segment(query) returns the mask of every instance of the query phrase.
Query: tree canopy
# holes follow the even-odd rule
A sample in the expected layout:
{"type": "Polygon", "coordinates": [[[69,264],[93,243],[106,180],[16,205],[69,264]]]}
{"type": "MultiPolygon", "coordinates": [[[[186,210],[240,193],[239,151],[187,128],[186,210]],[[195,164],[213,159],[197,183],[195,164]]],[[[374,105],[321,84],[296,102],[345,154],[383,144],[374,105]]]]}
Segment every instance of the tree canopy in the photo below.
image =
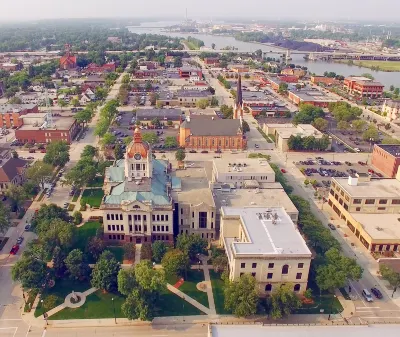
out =
{"type": "Polygon", "coordinates": [[[294,125],[295,124],[310,124],[315,120],[318,118],[323,118],[325,115],[322,109],[309,104],[301,104],[299,110],[299,111],[295,116],[293,120],[294,125]]]}
{"type": "Polygon", "coordinates": [[[186,254],[190,258],[188,259],[194,260],[198,254],[205,254],[206,252],[206,248],[208,244],[207,240],[204,239],[199,236],[201,235],[193,234],[190,235],[186,234],[181,234],[177,235],[176,248],[180,250],[186,254]]]}
{"type": "Polygon", "coordinates": [[[64,166],[69,160],[69,145],[64,141],[55,141],[48,144],[46,149],[46,153],[43,159],[43,162],[55,166],[64,166]]]}
{"type": "Polygon", "coordinates": [[[289,316],[293,311],[301,307],[301,301],[293,290],[293,286],[290,282],[276,287],[275,288],[271,295],[270,301],[270,314],[273,319],[278,319],[289,316]]]}
{"type": "Polygon", "coordinates": [[[93,287],[96,287],[110,292],[118,290],[117,281],[117,277],[120,269],[120,265],[113,254],[107,250],[101,254],[99,259],[95,265],[92,272],[92,278],[91,283],[93,287]]]}

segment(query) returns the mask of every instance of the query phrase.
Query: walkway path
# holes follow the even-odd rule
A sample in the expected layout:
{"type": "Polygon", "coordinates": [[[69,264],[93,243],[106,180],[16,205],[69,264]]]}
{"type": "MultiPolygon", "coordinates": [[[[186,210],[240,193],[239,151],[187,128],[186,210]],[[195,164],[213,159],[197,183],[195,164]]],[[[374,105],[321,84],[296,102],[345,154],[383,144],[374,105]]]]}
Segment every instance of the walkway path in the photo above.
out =
{"type": "Polygon", "coordinates": [[[195,307],[208,315],[214,314],[212,313],[210,309],[206,307],[200,303],[178,289],[176,288],[172,285],[168,283],[167,284],[167,289],[170,291],[183,299],[194,306],[195,307]]]}
{"type": "Polygon", "coordinates": [[[136,244],[135,247],[135,258],[134,265],[136,265],[140,262],[141,256],[141,250],[142,244],[136,244]]]}

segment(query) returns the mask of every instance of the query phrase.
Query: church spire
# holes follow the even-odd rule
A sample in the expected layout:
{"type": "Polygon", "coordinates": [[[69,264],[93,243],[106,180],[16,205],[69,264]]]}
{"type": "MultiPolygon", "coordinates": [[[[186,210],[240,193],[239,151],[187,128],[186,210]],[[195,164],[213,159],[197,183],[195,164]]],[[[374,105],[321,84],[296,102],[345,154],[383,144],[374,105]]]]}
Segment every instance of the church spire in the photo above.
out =
{"type": "Polygon", "coordinates": [[[239,74],[237,85],[237,91],[235,105],[234,110],[234,114],[233,118],[236,119],[242,118],[243,116],[243,107],[242,90],[241,79],[241,75],[239,74]]]}

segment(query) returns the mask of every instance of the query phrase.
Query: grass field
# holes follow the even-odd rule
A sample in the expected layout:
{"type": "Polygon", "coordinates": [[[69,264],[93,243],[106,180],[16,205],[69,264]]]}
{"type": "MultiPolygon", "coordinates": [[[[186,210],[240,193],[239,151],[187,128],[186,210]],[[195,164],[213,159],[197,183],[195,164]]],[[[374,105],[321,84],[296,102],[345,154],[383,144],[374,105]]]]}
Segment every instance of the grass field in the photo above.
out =
{"type": "Polygon", "coordinates": [[[87,187],[101,187],[103,186],[104,178],[103,176],[96,176],[92,182],[88,183],[87,187]]]}
{"type": "Polygon", "coordinates": [[[123,248],[119,246],[108,246],[106,249],[112,252],[115,256],[118,262],[122,263],[123,262],[124,252],[123,248]]]}
{"type": "Polygon", "coordinates": [[[86,189],[83,191],[82,198],[86,204],[88,204],[92,207],[100,207],[101,202],[104,195],[104,193],[102,189],[86,189]]]}
{"type": "MultiPolygon", "coordinates": [[[[393,72],[399,72],[400,70],[400,62],[396,61],[374,61],[365,60],[361,61],[353,61],[353,65],[382,71],[393,72]]],[[[344,60],[339,63],[348,63],[348,61],[344,60]]]]}
{"type": "MultiPolygon", "coordinates": [[[[197,283],[204,281],[204,272],[201,270],[191,270],[187,272],[187,277],[184,282],[179,288],[179,290],[196,300],[200,303],[207,307],[209,306],[208,300],[207,293],[201,291],[197,289],[197,283]]],[[[179,280],[176,276],[167,276],[167,282],[173,285],[179,280]]]]}
{"type": "Polygon", "coordinates": [[[73,196],[72,201],[72,202],[76,202],[78,199],[80,195],[81,191],[80,189],[78,190],[77,190],[73,196]]]}
{"type": "Polygon", "coordinates": [[[210,271],[210,275],[213,292],[215,305],[217,313],[218,314],[231,314],[231,312],[227,311],[224,306],[224,283],[221,278],[221,273],[216,273],[215,271],[211,270],[210,271]]]}
{"type": "Polygon", "coordinates": [[[97,229],[101,227],[102,225],[98,222],[87,222],[82,226],[77,229],[77,231],[76,240],[73,248],[75,249],[79,249],[83,251],[85,251],[86,246],[88,241],[93,237],[96,235],[97,229]]]}

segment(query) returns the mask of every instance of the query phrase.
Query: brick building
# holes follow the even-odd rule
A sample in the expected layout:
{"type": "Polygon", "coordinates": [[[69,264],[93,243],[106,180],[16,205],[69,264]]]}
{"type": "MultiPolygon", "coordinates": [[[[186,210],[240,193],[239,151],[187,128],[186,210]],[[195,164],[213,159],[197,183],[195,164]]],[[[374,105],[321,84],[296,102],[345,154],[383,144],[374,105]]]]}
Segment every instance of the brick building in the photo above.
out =
{"type": "Polygon", "coordinates": [[[374,145],[372,156],[372,165],[386,176],[392,178],[396,177],[397,172],[400,165],[400,145],[385,145],[381,144],[379,145],[374,145]]]}
{"type": "Polygon", "coordinates": [[[351,94],[365,98],[378,98],[382,97],[384,85],[379,82],[372,81],[371,79],[363,77],[347,77],[344,81],[344,89],[351,94]]]}
{"type": "Polygon", "coordinates": [[[33,104],[0,104],[0,128],[13,128],[18,127],[22,125],[22,121],[20,117],[31,113],[35,113],[39,112],[37,105],[33,104]]]}
{"type": "Polygon", "coordinates": [[[221,119],[205,115],[200,115],[195,117],[187,117],[180,127],[179,138],[179,146],[189,149],[200,150],[241,150],[245,149],[247,145],[247,141],[241,129],[241,119],[221,119]]]}
{"type": "Polygon", "coordinates": [[[329,103],[333,103],[338,101],[336,98],[321,91],[316,89],[299,89],[301,90],[289,91],[288,93],[288,97],[290,101],[297,105],[302,104],[300,103],[307,104],[311,104],[311,105],[324,108],[328,106],[329,103]]]}
{"type": "Polygon", "coordinates": [[[340,82],[334,78],[322,76],[311,76],[311,81],[312,83],[317,85],[322,84],[329,86],[334,85],[332,84],[337,84],[340,82]]]}
{"type": "Polygon", "coordinates": [[[75,119],[71,117],[52,117],[52,126],[48,125],[47,113],[33,113],[20,118],[21,124],[15,131],[15,138],[19,141],[25,143],[48,143],[54,141],[65,141],[70,144],[75,137],[79,130],[79,127],[75,119]]]}
{"type": "Polygon", "coordinates": [[[116,65],[113,61],[112,63],[107,63],[101,66],[98,65],[94,63],[89,64],[86,69],[86,72],[93,73],[100,73],[115,72],[116,70],[116,65]]]}
{"type": "Polygon", "coordinates": [[[198,68],[185,67],[181,67],[183,68],[179,68],[179,74],[180,78],[198,78],[199,81],[203,77],[202,70],[198,68]]]}
{"type": "Polygon", "coordinates": [[[217,57],[209,57],[204,59],[204,63],[207,65],[212,65],[214,66],[219,64],[219,58],[217,57]]]}
{"type": "Polygon", "coordinates": [[[60,62],[60,68],[66,70],[73,69],[77,67],[77,57],[72,55],[70,51],[71,47],[71,45],[67,44],[65,44],[65,55],[61,57],[60,62]]]}

